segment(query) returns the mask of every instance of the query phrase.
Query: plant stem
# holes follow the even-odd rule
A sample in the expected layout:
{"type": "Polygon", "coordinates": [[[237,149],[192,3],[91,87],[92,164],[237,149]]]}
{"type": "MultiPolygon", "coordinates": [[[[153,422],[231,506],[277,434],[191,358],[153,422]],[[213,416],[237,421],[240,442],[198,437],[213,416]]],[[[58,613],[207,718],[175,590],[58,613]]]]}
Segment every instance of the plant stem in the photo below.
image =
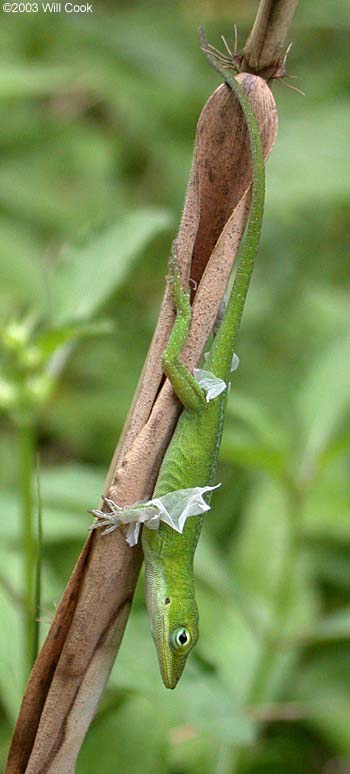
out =
{"type": "Polygon", "coordinates": [[[38,656],[40,637],[40,625],[41,603],[41,580],[42,558],[42,501],[41,494],[40,471],[40,462],[39,455],[37,455],[36,475],[37,481],[37,544],[35,568],[34,610],[33,634],[32,645],[32,666],[38,656]]]}
{"type": "Polygon", "coordinates": [[[288,31],[290,25],[297,6],[298,0],[261,0],[253,27],[243,50],[243,69],[257,73],[263,72],[265,77],[269,78],[269,69],[273,68],[283,49],[288,31]]]}
{"type": "Polygon", "coordinates": [[[34,622],[34,590],[36,555],[36,543],[33,525],[33,511],[32,480],[34,464],[34,431],[31,423],[22,423],[19,429],[19,491],[21,518],[21,539],[23,566],[23,581],[24,627],[24,655],[25,675],[26,679],[32,667],[34,622]]]}

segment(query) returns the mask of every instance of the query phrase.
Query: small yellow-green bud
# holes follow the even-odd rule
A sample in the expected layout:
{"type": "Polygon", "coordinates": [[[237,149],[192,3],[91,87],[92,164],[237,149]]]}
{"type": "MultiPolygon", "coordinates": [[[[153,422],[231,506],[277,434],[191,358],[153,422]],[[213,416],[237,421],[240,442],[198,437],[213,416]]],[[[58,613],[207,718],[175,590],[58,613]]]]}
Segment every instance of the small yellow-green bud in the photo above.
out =
{"type": "Polygon", "coordinates": [[[16,385],[12,382],[4,379],[0,379],[0,409],[7,411],[13,409],[17,402],[18,398],[18,391],[16,385]]]}
{"type": "Polygon", "coordinates": [[[31,331],[31,326],[28,321],[11,321],[5,328],[2,335],[3,344],[8,350],[17,351],[23,349],[29,338],[31,331]]]}

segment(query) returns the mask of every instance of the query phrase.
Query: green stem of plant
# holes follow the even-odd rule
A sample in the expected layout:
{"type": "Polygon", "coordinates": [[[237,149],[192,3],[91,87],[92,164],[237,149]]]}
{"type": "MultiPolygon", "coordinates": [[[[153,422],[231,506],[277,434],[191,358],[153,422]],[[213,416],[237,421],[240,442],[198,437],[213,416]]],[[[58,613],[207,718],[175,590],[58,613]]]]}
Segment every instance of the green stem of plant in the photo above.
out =
{"type": "Polygon", "coordinates": [[[34,625],[32,649],[32,666],[38,656],[40,637],[40,625],[41,603],[41,581],[42,559],[42,502],[41,493],[40,470],[40,464],[39,455],[37,455],[36,473],[37,483],[37,546],[36,555],[35,578],[34,601],[34,625]]]}
{"type": "Polygon", "coordinates": [[[24,651],[25,677],[27,678],[32,666],[33,658],[34,612],[34,592],[36,557],[36,540],[33,521],[33,497],[32,490],[35,448],[35,439],[33,426],[29,423],[20,425],[19,432],[19,491],[21,518],[21,541],[23,565],[23,593],[24,615],[24,651]]]}

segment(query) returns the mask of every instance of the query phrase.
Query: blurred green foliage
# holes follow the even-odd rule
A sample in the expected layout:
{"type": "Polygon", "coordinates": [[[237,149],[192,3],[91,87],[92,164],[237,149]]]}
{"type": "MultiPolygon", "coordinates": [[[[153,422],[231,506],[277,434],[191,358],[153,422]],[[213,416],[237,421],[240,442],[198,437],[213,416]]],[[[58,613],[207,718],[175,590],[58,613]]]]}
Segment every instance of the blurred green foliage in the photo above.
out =
{"type": "MultiPolygon", "coordinates": [[[[152,773],[177,774],[300,774],[305,771],[346,774],[350,769],[350,514],[346,475],[350,363],[348,341],[348,179],[349,60],[347,3],[319,4],[303,0],[289,38],[296,41],[288,62],[306,98],[274,85],[280,116],[279,137],[268,165],[266,214],[263,241],[238,346],[241,362],[231,393],[218,477],[223,482],[203,531],[196,563],[201,624],[201,638],[177,691],[169,693],[161,686],[140,583],[127,632],[107,690],[79,757],[78,774],[152,773]]],[[[21,583],[18,498],[18,427],[29,418],[35,419],[41,453],[45,543],[44,556],[43,616],[51,617],[86,535],[89,519],[85,514],[98,500],[109,461],[123,423],[157,317],[170,242],[176,231],[186,187],[197,116],[217,80],[200,54],[195,29],[203,22],[213,43],[237,22],[242,42],[255,14],[256,2],[142,2],[97,4],[92,16],[33,14],[3,16],[0,31],[1,160],[0,165],[1,449],[0,652],[0,759],[3,764],[23,687],[21,583]]]]}

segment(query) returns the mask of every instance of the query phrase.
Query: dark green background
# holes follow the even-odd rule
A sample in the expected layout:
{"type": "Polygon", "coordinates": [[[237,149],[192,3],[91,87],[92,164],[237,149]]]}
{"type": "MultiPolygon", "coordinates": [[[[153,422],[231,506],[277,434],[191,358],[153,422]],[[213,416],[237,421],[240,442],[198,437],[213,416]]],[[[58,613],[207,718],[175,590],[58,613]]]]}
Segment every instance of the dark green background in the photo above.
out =
{"type": "MultiPolygon", "coordinates": [[[[262,244],[244,317],[238,350],[241,362],[232,387],[218,475],[223,483],[205,523],[196,562],[201,623],[201,639],[176,692],[166,692],[161,685],[140,583],[123,645],[106,693],[80,755],[77,774],[260,774],[345,773],[350,771],[350,512],[347,491],[346,456],[350,363],[347,336],[348,321],[349,107],[348,3],[301,1],[288,39],[295,41],[287,64],[305,98],[276,83],[273,88],[280,114],[280,133],[267,168],[267,202],[262,244]]],[[[18,422],[26,415],[35,420],[41,457],[44,516],[43,618],[52,616],[91,522],[85,511],[98,501],[107,467],[127,412],[158,314],[168,253],[181,214],[198,114],[218,80],[199,51],[196,28],[204,22],[209,39],[218,44],[220,32],[229,37],[235,21],[242,44],[254,17],[256,2],[95,2],[93,15],[2,14],[0,30],[0,188],[1,404],[0,677],[1,704],[0,758],[4,759],[23,686],[22,631],[18,504],[18,422]],[[53,346],[77,337],[58,379],[49,382],[53,346]],[[20,367],[13,352],[13,330],[25,331],[20,367]],[[96,321],[112,320],[112,332],[102,334],[96,321]],[[51,356],[34,361],[39,343],[51,356]],[[55,343],[46,331],[55,326],[55,343]]]]}

